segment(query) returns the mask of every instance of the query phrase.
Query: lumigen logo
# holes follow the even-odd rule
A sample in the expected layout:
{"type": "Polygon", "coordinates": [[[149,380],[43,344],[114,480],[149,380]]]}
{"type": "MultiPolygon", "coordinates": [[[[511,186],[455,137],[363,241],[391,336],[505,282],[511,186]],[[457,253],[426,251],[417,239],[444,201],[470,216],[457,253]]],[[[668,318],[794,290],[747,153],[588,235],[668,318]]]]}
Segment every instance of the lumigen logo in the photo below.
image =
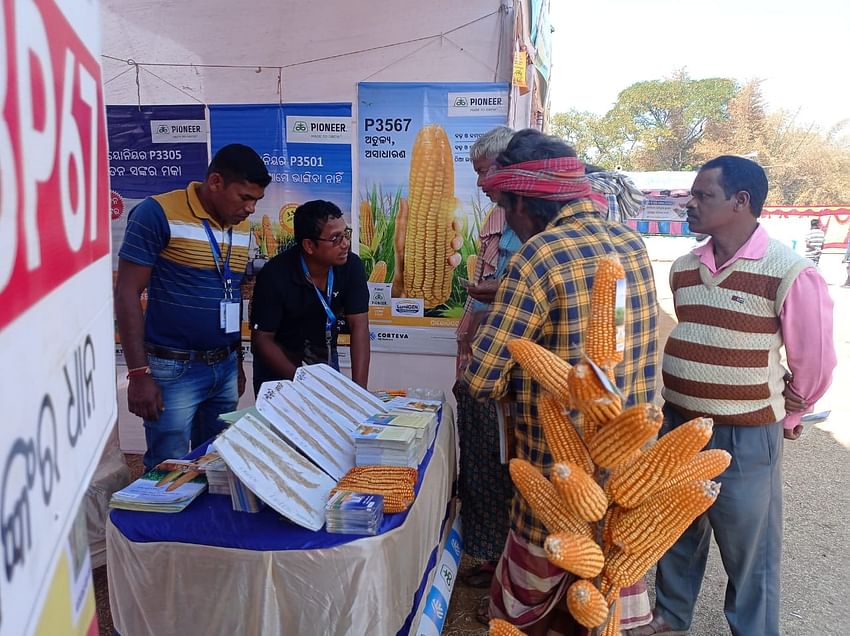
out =
{"type": "Polygon", "coordinates": [[[298,120],[293,123],[292,132],[307,132],[308,127],[305,121],[298,120]]]}
{"type": "Polygon", "coordinates": [[[467,107],[468,105],[468,101],[463,97],[459,97],[455,99],[454,106],[457,107],[467,107]]]}

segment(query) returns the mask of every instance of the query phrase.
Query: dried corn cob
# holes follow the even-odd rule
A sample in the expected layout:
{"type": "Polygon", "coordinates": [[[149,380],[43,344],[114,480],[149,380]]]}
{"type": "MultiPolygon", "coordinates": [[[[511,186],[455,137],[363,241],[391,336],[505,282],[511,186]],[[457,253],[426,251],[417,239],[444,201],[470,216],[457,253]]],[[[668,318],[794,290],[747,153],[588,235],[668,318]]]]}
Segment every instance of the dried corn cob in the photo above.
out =
{"type": "Polygon", "coordinates": [[[603,521],[603,528],[602,539],[603,545],[607,547],[613,545],[612,534],[613,527],[615,526],[625,509],[624,510],[621,506],[613,505],[609,507],[603,521]]]}
{"type": "Polygon", "coordinates": [[[361,200],[359,209],[360,231],[360,242],[365,245],[371,247],[374,237],[374,226],[371,206],[369,200],[361,200]]]}
{"type": "Polygon", "coordinates": [[[582,578],[591,578],[596,576],[601,572],[604,565],[604,557],[600,548],[591,538],[567,532],[557,532],[547,536],[544,545],[547,559],[550,563],[582,578]]]}
{"type": "Polygon", "coordinates": [[[501,619],[491,619],[489,623],[489,636],[524,636],[524,633],[516,627],[501,619]]]}
{"type": "Polygon", "coordinates": [[[568,590],[566,598],[568,608],[571,613],[580,624],[591,629],[603,624],[608,617],[609,609],[604,597],[591,581],[582,579],[574,582],[568,590]]]}
{"type": "Polygon", "coordinates": [[[608,501],[603,491],[590,475],[575,464],[569,463],[556,463],[553,468],[551,478],[567,509],[585,521],[598,521],[603,518],[608,506],[608,501]]]}
{"type": "Polygon", "coordinates": [[[616,502],[627,508],[633,508],[650,495],[663,487],[672,476],[692,459],[711,437],[713,421],[709,418],[695,418],[664,435],[632,465],[612,476],[609,491],[616,502]]]}
{"type": "Polygon", "coordinates": [[[542,395],[539,407],[539,415],[547,445],[555,462],[570,462],[577,465],[583,470],[589,474],[593,472],[594,468],[585,444],[581,440],[575,427],[569,415],[566,411],[566,405],[549,393],[542,395]]]}
{"type": "Polygon", "coordinates": [[[582,361],[574,366],[568,377],[568,386],[572,401],[572,405],[581,412],[590,425],[601,426],[621,413],[622,406],[619,396],[607,391],[590,365],[582,361]]]}
{"type": "Polygon", "coordinates": [[[444,303],[451,294],[453,271],[449,263],[451,242],[455,236],[452,224],[456,202],[454,192],[454,164],[450,143],[444,129],[438,125],[429,125],[422,128],[417,135],[411,154],[409,184],[409,214],[404,249],[404,286],[406,297],[423,298],[425,308],[430,308],[444,303]]]}
{"type": "Polygon", "coordinates": [[[395,479],[407,482],[414,484],[418,476],[418,469],[413,467],[374,465],[353,466],[344,477],[358,475],[373,475],[389,476],[395,479]]]}
{"type": "Polygon", "coordinates": [[[709,480],[718,476],[727,469],[731,462],[731,455],[726,451],[719,448],[699,452],[693,459],[677,471],[664,486],[665,490],[682,483],[698,480],[709,480]]]}
{"type": "Polygon", "coordinates": [[[391,295],[397,298],[406,297],[404,279],[404,273],[405,239],[407,231],[409,212],[408,200],[400,196],[398,204],[398,208],[395,220],[394,241],[394,270],[392,282],[391,295]]]}
{"type": "Polygon", "coordinates": [[[590,314],[584,345],[584,351],[590,359],[606,372],[623,360],[623,352],[616,349],[616,291],[617,281],[625,278],[625,269],[616,257],[609,256],[599,259],[591,293],[590,314]]]}
{"type": "Polygon", "coordinates": [[[569,403],[569,396],[568,379],[572,366],[554,353],[527,339],[513,339],[506,344],[514,360],[527,372],[548,391],[563,401],[569,403]]]}
{"type": "Polygon", "coordinates": [[[659,430],[663,422],[663,414],[660,408],[652,404],[640,404],[628,409],[606,424],[594,438],[589,447],[590,455],[598,466],[609,469],[617,468],[637,456],[640,450],[659,430]]]}
{"type": "Polygon", "coordinates": [[[386,278],[387,272],[387,263],[382,260],[378,260],[374,265],[371,273],[369,277],[368,282],[384,283],[386,278]]]}
{"type": "Polygon", "coordinates": [[[592,536],[590,525],[567,510],[557,493],[553,484],[543,476],[541,472],[527,461],[520,459],[511,459],[509,466],[509,472],[516,487],[523,496],[531,508],[534,515],[538,517],[550,533],[565,531],[588,537],[592,536]]]}
{"type": "Polygon", "coordinates": [[[613,601],[609,615],[609,619],[601,633],[600,636],[620,636],[621,632],[620,627],[621,605],[618,597],[613,601]]]}
{"type": "Polygon", "coordinates": [[[466,264],[467,274],[467,278],[469,282],[473,284],[477,284],[478,280],[476,267],[478,262],[478,256],[475,254],[470,254],[467,258],[466,264]]]}
{"type": "Polygon", "coordinates": [[[616,521],[611,530],[611,540],[626,553],[645,552],[658,542],[672,543],[684,532],[694,519],[704,512],[715,501],[721,486],[714,481],[690,481],[660,491],[648,498],[636,508],[624,512],[616,521]]]}

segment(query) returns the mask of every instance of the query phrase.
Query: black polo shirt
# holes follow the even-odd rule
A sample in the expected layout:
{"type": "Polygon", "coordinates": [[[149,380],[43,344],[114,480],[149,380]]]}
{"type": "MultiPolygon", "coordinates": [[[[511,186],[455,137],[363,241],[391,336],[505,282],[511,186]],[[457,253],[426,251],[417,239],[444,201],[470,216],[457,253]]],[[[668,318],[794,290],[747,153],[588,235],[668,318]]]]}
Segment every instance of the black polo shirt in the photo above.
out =
{"type": "MultiPolygon", "coordinates": [[[[327,363],[329,358],[325,339],[326,312],[317,295],[315,287],[305,278],[300,259],[300,247],[294,246],[269,261],[258,273],[251,302],[250,321],[252,329],[275,333],[275,340],[295,364],[327,363]]],[[[331,309],[340,322],[347,315],[367,313],[369,304],[369,292],[364,268],[361,259],[351,252],[345,265],[333,267],[334,281],[331,309]]],[[[259,373],[262,377],[254,379],[265,381],[278,378],[270,378],[255,354],[254,362],[255,376],[259,373]]],[[[332,351],[335,355],[340,323],[336,323],[332,332],[332,351]]]]}

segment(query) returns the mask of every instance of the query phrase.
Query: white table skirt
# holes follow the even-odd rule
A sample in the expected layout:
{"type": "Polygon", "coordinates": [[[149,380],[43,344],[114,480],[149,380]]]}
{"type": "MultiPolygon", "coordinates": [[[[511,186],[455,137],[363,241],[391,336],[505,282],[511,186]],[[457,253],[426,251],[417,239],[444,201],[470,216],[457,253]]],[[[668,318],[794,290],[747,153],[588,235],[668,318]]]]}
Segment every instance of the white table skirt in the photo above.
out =
{"type": "MultiPolygon", "coordinates": [[[[129,540],[109,521],[107,527],[108,575],[110,603],[115,629],[123,636],[156,635],[310,635],[392,636],[400,630],[412,609],[414,595],[425,574],[432,551],[445,539],[440,533],[456,473],[455,428],[451,409],[445,408],[434,451],[419,493],[403,525],[380,536],[367,537],[328,549],[279,551],[257,551],[168,542],[137,543],[129,540]]],[[[412,627],[418,624],[419,607],[412,627]]]]}

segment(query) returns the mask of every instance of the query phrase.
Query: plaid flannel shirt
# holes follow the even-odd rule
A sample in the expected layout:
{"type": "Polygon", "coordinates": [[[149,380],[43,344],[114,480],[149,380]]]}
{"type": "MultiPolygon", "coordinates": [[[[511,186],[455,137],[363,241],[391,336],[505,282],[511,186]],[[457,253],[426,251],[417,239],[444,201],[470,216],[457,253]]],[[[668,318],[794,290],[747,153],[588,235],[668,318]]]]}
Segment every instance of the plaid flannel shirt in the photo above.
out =
{"type": "MultiPolygon", "coordinates": [[[[473,345],[473,357],[462,378],[473,397],[495,399],[512,394],[518,407],[515,435],[516,454],[542,470],[548,476],[552,463],[538,419],[537,405],[542,388],[512,360],[506,345],[513,338],[529,338],[573,364],[581,358],[583,336],[589,315],[590,293],[599,257],[613,253],[618,255],[625,269],[627,282],[626,313],[626,349],[623,363],[616,367],[617,384],[629,405],[652,401],[654,397],[657,355],[657,303],[652,266],[640,235],[620,223],[610,223],[597,213],[589,199],[579,199],[564,206],[547,228],[527,241],[513,258],[492,306],[473,345]]],[[[511,523],[514,530],[531,542],[541,546],[547,533],[541,522],[534,517],[522,496],[515,490],[511,513],[511,523]]]]}

